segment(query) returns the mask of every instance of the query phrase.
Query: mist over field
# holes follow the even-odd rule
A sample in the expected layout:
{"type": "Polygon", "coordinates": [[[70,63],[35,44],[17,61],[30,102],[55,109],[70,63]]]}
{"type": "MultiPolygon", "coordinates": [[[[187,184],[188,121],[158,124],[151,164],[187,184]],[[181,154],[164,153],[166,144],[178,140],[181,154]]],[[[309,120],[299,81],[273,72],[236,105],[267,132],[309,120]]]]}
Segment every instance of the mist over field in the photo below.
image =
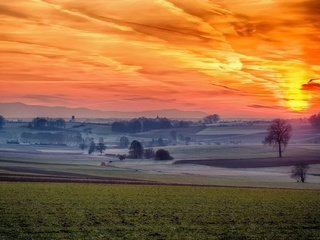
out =
{"type": "Polygon", "coordinates": [[[185,240],[320,240],[320,89],[319,0],[113,0],[0,0],[0,240],[86,239],[185,240]]]}
{"type": "Polygon", "coordinates": [[[2,214],[0,237],[4,239],[27,239],[32,238],[69,239],[105,238],[118,239],[181,239],[206,239],[214,236],[218,239],[239,239],[242,235],[255,239],[262,237],[266,239],[283,238],[299,239],[306,236],[315,239],[319,236],[317,214],[320,184],[320,138],[319,123],[320,115],[302,119],[254,120],[223,120],[217,113],[196,120],[167,118],[158,116],[151,118],[142,117],[130,119],[78,119],[75,115],[65,118],[36,117],[30,120],[1,118],[0,141],[0,183],[2,214]],[[308,225],[308,231],[300,232],[308,225]],[[29,208],[36,212],[30,215],[29,208]],[[276,217],[280,210],[282,217],[276,217]]]}
{"type": "Polygon", "coordinates": [[[153,184],[159,183],[241,186],[257,186],[303,188],[319,188],[319,172],[320,134],[316,126],[312,125],[309,119],[292,119],[287,121],[292,128],[289,142],[282,150],[283,157],[279,158],[277,144],[273,147],[263,143],[268,132],[268,128],[272,121],[268,120],[222,120],[217,113],[197,120],[189,120],[173,119],[157,116],[153,118],[142,117],[131,119],[101,119],[97,122],[88,120],[78,120],[73,114],[69,119],[36,117],[32,120],[19,120],[19,118],[6,121],[1,130],[0,141],[0,157],[1,178],[9,180],[26,180],[39,181],[43,179],[50,181],[106,181],[110,178],[119,181],[123,178],[129,181],[148,181],[153,184]],[[290,177],[294,167],[300,164],[308,165],[307,178],[307,184],[299,183],[299,179],[295,179],[290,177]]]}

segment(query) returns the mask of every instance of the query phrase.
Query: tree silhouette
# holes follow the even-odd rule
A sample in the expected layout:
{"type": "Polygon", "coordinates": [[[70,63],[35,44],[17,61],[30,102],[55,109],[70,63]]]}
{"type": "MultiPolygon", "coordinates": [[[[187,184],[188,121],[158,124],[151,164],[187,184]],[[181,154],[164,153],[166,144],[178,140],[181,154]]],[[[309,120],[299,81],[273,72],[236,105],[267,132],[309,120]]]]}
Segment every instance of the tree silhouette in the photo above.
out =
{"type": "Polygon", "coordinates": [[[5,124],[5,119],[1,114],[0,116],[0,129],[2,129],[5,124]]]}
{"type": "Polygon", "coordinates": [[[95,151],[96,147],[96,145],[94,141],[91,141],[90,145],[89,146],[88,153],[91,154],[95,151]]]}
{"type": "Polygon", "coordinates": [[[217,114],[211,114],[213,115],[209,115],[204,118],[203,121],[205,124],[210,124],[218,122],[220,120],[220,116],[217,114]]]}
{"type": "Polygon", "coordinates": [[[63,118],[59,118],[55,120],[55,126],[58,128],[65,128],[66,126],[66,122],[63,118]]]}
{"type": "Polygon", "coordinates": [[[291,177],[295,179],[297,179],[297,181],[301,181],[303,184],[306,180],[306,174],[309,167],[307,164],[301,163],[302,164],[297,164],[297,165],[293,167],[291,177]]]}
{"type": "Polygon", "coordinates": [[[174,158],[170,155],[169,151],[168,151],[164,149],[158,149],[155,154],[155,160],[171,160],[174,158]]]}
{"type": "Polygon", "coordinates": [[[102,154],[106,149],[107,148],[105,144],[103,143],[105,142],[99,142],[96,146],[96,150],[99,151],[101,155],[102,155],[102,154]]]}
{"type": "Polygon", "coordinates": [[[86,149],[88,146],[83,142],[79,144],[79,148],[82,150],[86,149]]]}
{"type": "Polygon", "coordinates": [[[142,145],[139,141],[136,140],[132,141],[132,142],[130,146],[130,150],[129,154],[132,158],[136,159],[144,157],[143,156],[144,150],[142,145]]]}
{"type": "Polygon", "coordinates": [[[314,128],[316,128],[320,129],[320,113],[313,115],[309,118],[309,121],[314,128]]]}
{"type": "Polygon", "coordinates": [[[149,149],[145,149],[144,154],[144,158],[146,159],[150,159],[155,157],[155,153],[153,149],[154,148],[147,148],[149,149]]]}
{"type": "Polygon", "coordinates": [[[45,118],[41,117],[35,117],[29,125],[29,127],[34,129],[41,130],[53,130],[57,129],[64,128],[66,127],[66,123],[64,119],[60,118],[56,119],[45,118]]]}
{"type": "Polygon", "coordinates": [[[177,141],[177,131],[176,130],[172,130],[170,133],[170,135],[175,142],[177,141]]]}
{"type": "Polygon", "coordinates": [[[128,148],[129,144],[129,140],[126,136],[122,136],[120,139],[120,147],[124,148],[128,148]]]}
{"type": "Polygon", "coordinates": [[[280,158],[282,157],[282,153],[284,149],[287,145],[291,137],[291,133],[292,129],[291,125],[285,120],[281,119],[274,119],[268,129],[268,134],[265,138],[263,142],[265,144],[269,144],[269,145],[274,147],[278,147],[279,156],[280,158]]]}

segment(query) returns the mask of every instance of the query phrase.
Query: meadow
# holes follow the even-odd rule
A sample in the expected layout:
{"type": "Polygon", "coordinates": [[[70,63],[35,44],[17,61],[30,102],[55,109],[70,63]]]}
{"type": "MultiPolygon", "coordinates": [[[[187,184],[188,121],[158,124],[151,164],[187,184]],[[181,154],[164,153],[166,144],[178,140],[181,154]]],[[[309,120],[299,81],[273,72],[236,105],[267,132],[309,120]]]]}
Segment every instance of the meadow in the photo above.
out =
{"type": "Polygon", "coordinates": [[[320,190],[311,190],[240,188],[173,186],[154,186],[87,184],[63,183],[14,183],[0,182],[0,189],[1,194],[0,203],[0,239],[260,239],[320,239],[320,190]]]}
{"type": "MultiPolygon", "coordinates": [[[[282,161],[292,161],[292,165],[296,159],[306,160],[319,157],[319,148],[317,144],[311,145],[296,144],[289,146],[285,153],[285,159],[271,158],[277,154],[273,148],[261,145],[187,145],[168,146],[166,147],[176,159],[172,161],[157,161],[145,159],[127,159],[121,162],[115,157],[97,154],[89,156],[87,153],[75,148],[67,147],[12,145],[0,145],[0,180],[31,181],[50,181],[97,182],[97,177],[99,182],[122,181],[145,181],[170,184],[215,185],[226,186],[272,187],[288,188],[319,189],[320,185],[319,171],[320,163],[310,165],[306,184],[297,183],[295,179],[290,178],[292,166],[281,166],[282,161]],[[241,165],[244,161],[253,163],[257,167],[249,168],[232,168],[227,166],[231,161],[236,165],[241,165]],[[276,167],[259,167],[259,162],[265,162],[266,158],[275,163],[276,167]],[[208,159],[210,163],[206,166],[201,165],[203,160],[208,159]],[[107,166],[100,166],[101,161],[107,162],[107,166]],[[175,164],[183,160],[185,164],[175,164]],[[226,163],[225,167],[220,165],[226,163]]],[[[106,154],[126,153],[127,149],[111,149],[106,149],[106,154]]]]}

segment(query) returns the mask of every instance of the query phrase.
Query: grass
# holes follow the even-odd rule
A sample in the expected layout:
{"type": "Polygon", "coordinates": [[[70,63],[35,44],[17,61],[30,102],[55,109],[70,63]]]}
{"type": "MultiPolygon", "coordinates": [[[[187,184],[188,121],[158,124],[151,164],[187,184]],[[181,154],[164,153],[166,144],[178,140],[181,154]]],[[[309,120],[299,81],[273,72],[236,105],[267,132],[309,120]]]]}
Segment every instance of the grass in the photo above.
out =
{"type": "MultiPolygon", "coordinates": [[[[177,160],[182,159],[233,159],[237,158],[242,159],[253,158],[278,157],[278,150],[267,145],[259,144],[255,145],[204,145],[200,146],[196,145],[182,146],[184,145],[174,146],[169,146],[164,148],[170,151],[171,155],[177,160]]],[[[311,145],[297,144],[295,145],[288,145],[287,149],[284,151],[283,155],[288,157],[309,156],[319,156],[320,152],[319,145],[311,145]]]]}
{"type": "Polygon", "coordinates": [[[154,186],[79,184],[37,183],[11,183],[1,182],[0,187],[0,239],[260,239],[320,239],[320,191],[301,190],[231,188],[154,186]]]}
{"type": "MultiPolygon", "coordinates": [[[[297,184],[294,180],[290,179],[290,168],[285,178],[275,178],[259,176],[251,177],[245,173],[241,176],[225,175],[227,176],[216,175],[210,172],[206,173],[203,168],[197,172],[197,166],[184,166],[170,165],[166,163],[156,162],[149,162],[145,160],[137,161],[128,159],[122,162],[115,161],[106,167],[99,167],[103,158],[92,158],[86,155],[68,154],[52,154],[47,153],[39,154],[30,154],[25,156],[21,153],[17,152],[17,156],[13,155],[5,156],[0,156],[0,169],[8,172],[1,172],[8,174],[27,174],[26,170],[22,172],[6,169],[6,167],[22,167],[30,169],[30,173],[32,173],[32,169],[70,173],[86,174],[94,176],[125,178],[147,180],[168,183],[178,183],[201,184],[232,186],[246,186],[292,188],[319,188],[318,181],[319,177],[313,177],[308,178],[308,184],[297,184]]],[[[191,145],[189,146],[174,146],[166,147],[175,158],[176,160],[183,159],[197,159],[214,158],[218,159],[223,158],[227,159],[242,158],[271,157],[277,156],[276,150],[264,145],[220,146],[211,145],[199,146],[191,145]]],[[[318,145],[289,145],[284,156],[319,156],[319,149],[318,145]]],[[[121,151],[129,151],[121,149],[108,149],[106,153],[121,151]]],[[[312,167],[309,172],[316,173],[320,171],[312,167]]],[[[104,159],[108,162],[109,158],[104,159]]]]}

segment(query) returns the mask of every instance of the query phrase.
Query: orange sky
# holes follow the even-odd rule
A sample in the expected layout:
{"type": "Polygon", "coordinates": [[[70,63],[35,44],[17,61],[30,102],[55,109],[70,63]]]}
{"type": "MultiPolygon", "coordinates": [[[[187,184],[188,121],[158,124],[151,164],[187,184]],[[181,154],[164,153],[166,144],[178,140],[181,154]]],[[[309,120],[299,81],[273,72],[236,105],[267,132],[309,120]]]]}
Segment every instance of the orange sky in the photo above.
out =
{"type": "Polygon", "coordinates": [[[186,110],[202,110],[210,113],[215,112],[227,117],[242,116],[255,117],[285,116],[292,117],[307,116],[320,110],[320,80],[315,80],[308,83],[309,79],[320,77],[320,0],[314,0],[89,0],[0,0],[0,87],[1,91],[0,102],[20,102],[52,106],[84,107],[105,110],[133,111],[174,108],[186,110]]]}

